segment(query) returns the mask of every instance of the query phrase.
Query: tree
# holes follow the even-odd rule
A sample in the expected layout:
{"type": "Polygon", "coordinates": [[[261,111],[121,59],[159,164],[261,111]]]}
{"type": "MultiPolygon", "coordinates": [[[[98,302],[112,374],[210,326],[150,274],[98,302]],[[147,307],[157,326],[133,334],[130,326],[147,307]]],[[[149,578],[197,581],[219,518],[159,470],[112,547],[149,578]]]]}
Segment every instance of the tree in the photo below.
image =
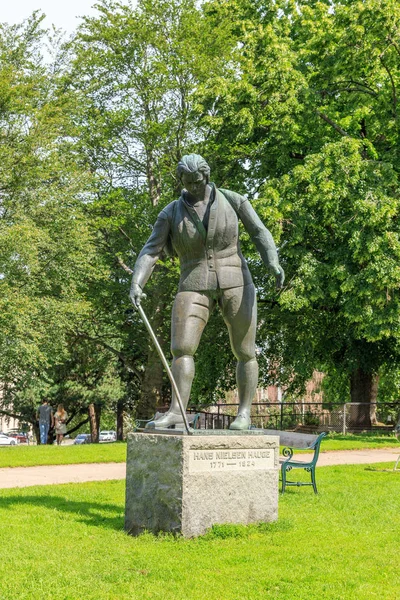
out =
{"type": "MultiPolygon", "coordinates": [[[[398,191],[398,175],[390,164],[364,158],[362,142],[351,139],[343,139],[338,143],[326,144],[321,152],[306,159],[305,164],[294,169],[290,175],[283,177],[278,184],[287,244],[284,250],[287,261],[299,265],[290,285],[280,296],[280,308],[290,313],[290,333],[285,323],[286,344],[293,344],[296,338],[327,371],[339,368],[348,372],[351,384],[350,391],[352,402],[365,403],[376,400],[376,377],[382,367],[388,364],[397,365],[399,360],[399,298],[396,292],[400,283],[399,259],[400,253],[398,221],[399,212],[398,191]]],[[[359,408],[357,420],[360,425],[369,425],[369,406],[359,408]]]]}
{"type": "Polygon", "coordinates": [[[68,353],[68,336],[74,324],[87,316],[90,306],[86,298],[87,280],[98,278],[93,269],[95,248],[82,211],[82,198],[88,188],[89,174],[76,163],[72,139],[73,132],[68,118],[70,98],[57,96],[57,69],[45,66],[42,61],[40,50],[46,35],[41,26],[42,16],[35,14],[23,24],[15,26],[1,25],[0,48],[0,321],[0,380],[3,394],[1,410],[4,414],[16,414],[34,425],[36,407],[49,385],[46,370],[62,361],[68,353]]]}
{"type": "Polygon", "coordinates": [[[73,428],[68,433],[77,429],[85,422],[89,422],[92,439],[92,442],[99,442],[99,437],[101,417],[103,412],[112,410],[115,416],[118,403],[127,395],[126,384],[120,376],[119,369],[119,361],[110,351],[106,351],[100,344],[94,344],[89,340],[80,338],[79,336],[71,336],[69,347],[69,357],[51,373],[52,379],[52,386],[49,393],[53,406],[63,403],[69,415],[69,422],[73,422],[73,428]]]}
{"type": "MultiPolygon", "coordinates": [[[[137,416],[143,418],[154,414],[156,406],[164,405],[170,396],[169,386],[156,351],[153,347],[137,314],[129,308],[130,267],[147,239],[159,210],[176,197],[179,187],[175,174],[176,165],[184,150],[192,145],[196,130],[194,116],[194,91],[208,80],[209,74],[224,71],[224,30],[217,36],[209,30],[201,12],[193,0],[183,0],[172,3],[161,0],[155,2],[141,1],[136,8],[115,2],[104,0],[97,5],[99,16],[85,19],[72,46],[73,66],[65,77],[65,86],[79,97],[80,111],[75,117],[81,135],[81,156],[96,178],[96,196],[87,207],[87,217],[96,236],[96,242],[101,261],[113,273],[108,282],[99,288],[93,287],[91,296],[96,307],[96,334],[81,331],[96,343],[105,343],[119,354],[123,364],[131,369],[140,384],[140,396],[137,407],[137,416]]],[[[175,261],[160,261],[147,288],[148,297],[145,306],[161,344],[167,354],[171,306],[177,284],[178,269],[175,261]]]]}
{"type": "MultiPolygon", "coordinates": [[[[400,8],[395,1],[334,2],[270,2],[262,5],[255,0],[228,0],[222,3],[210,2],[206,8],[216,25],[229,19],[235,43],[231,58],[236,62],[236,77],[226,82],[219,97],[213,101],[213,91],[203,96],[204,122],[211,127],[213,142],[235,168],[226,172],[227,180],[241,182],[255,202],[258,210],[281,244],[281,259],[287,273],[287,287],[278,296],[268,284],[255,259],[252,263],[260,297],[260,332],[266,355],[264,374],[275,375],[271,366],[280,364],[279,377],[294,386],[305,381],[315,367],[348,373],[352,401],[370,402],[376,397],[378,372],[384,367],[398,368],[398,184],[399,160],[397,92],[400,54],[399,22],[400,8]]],[[[370,416],[368,407],[358,414],[359,425],[369,425],[370,416]]]]}

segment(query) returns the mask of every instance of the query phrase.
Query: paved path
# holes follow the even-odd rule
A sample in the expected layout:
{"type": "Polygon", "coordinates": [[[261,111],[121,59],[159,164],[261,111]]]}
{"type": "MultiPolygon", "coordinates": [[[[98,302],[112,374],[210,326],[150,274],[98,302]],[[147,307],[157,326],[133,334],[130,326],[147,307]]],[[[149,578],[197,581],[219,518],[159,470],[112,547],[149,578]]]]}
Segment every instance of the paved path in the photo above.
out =
{"type": "MultiPolygon", "coordinates": [[[[0,468],[0,488],[29,487],[27,486],[98,481],[125,478],[126,468],[125,463],[98,463],[96,464],[62,465],[54,466],[19,467],[11,468],[0,468]]],[[[396,449],[363,450],[351,451],[339,451],[321,452],[318,461],[318,466],[328,466],[350,464],[368,464],[384,462],[395,463],[400,452],[400,448],[396,449]]]]}
{"type": "Polygon", "coordinates": [[[400,446],[397,448],[369,450],[334,451],[320,452],[318,460],[318,466],[327,466],[351,464],[367,464],[385,462],[395,462],[400,454],[400,446]]]}

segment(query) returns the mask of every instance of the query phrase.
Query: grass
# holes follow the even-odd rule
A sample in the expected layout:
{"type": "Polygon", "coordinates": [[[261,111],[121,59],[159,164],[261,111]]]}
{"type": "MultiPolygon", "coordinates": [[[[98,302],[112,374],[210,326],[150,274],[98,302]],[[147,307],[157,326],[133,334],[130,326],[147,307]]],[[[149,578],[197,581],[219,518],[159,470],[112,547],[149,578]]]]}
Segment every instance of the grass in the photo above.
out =
{"type": "Polygon", "coordinates": [[[344,435],[337,433],[330,433],[327,438],[324,438],[321,444],[321,452],[327,451],[344,450],[351,450],[374,449],[400,447],[399,441],[394,436],[370,434],[350,434],[344,435]]]}
{"type": "MultiPolygon", "coordinates": [[[[10,447],[6,446],[0,447],[0,468],[11,467],[71,464],[121,462],[126,461],[126,443],[118,442],[118,443],[69,446],[30,446],[22,445],[10,447]]],[[[395,437],[363,434],[357,435],[331,434],[321,443],[321,452],[333,450],[346,450],[369,449],[400,447],[399,443],[395,437]]]]}
{"type": "Polygon", "coordinates": [[[28,466],[51,465],[92,463],[124,462],[126,459],[126,443],[118,442],[117,443],[58,446],[31,446],[25,445],[11,446],[0,446],[0,467],[15,467],[28,466]]]}
{"type": "Polygon", "coordinates": [[[363,599],[395,600],[399,598],[400,573],[399,568],[398,535],[400,528],[400,473],[373,470],[360,466],[323,467],[318,470],[319,495],[315,497],[310,488],[290,488],[280,501],[277,523],[251,526],[219,526],[203,537],[193,540],[146,534],[134,539],[123,533],[124,485],[122,481],[51,486],[0,491],[0,599],[5,600],[38,598],[42,600],[134,600],[139,599],[170,600],[294,600],[356,600],[363,599]]]}

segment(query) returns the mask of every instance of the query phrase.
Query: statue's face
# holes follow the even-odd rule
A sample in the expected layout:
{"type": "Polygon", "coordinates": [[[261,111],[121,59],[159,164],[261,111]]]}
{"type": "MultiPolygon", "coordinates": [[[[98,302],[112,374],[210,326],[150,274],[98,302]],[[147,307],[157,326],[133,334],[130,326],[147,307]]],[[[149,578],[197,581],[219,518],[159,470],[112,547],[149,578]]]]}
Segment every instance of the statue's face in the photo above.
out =
{"type": "Polygon", "coordinates": [[[182,178],[182,182],[184,186],[191,196],[195,198],[200,200],[204,198],[207,184],[207,180],[203,174],[199,172],[195,172],[193,173],[183,173],[182,178]]]}

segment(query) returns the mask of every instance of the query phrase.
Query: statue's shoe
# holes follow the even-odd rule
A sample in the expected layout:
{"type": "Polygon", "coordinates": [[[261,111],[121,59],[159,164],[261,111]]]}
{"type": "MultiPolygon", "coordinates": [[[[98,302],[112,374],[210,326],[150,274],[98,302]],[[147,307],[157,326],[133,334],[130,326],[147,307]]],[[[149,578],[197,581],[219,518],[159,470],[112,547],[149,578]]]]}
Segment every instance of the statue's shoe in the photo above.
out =
{"type": "Polygon", "coordinates": [[[168,412],[164,415],[154,420],[147,423],[145,428],[150,429],[161,429],[168,428],[174,425],[178,425],[179,424],[183,426],[182,415],[168,412]]]}
{"type": "Polygon", "coordinates": [[[251,421],[249,416],[238,414],[236,418],[231,424],[229,428],[231,430],[248,430],[251,424],[251,421]]]}

